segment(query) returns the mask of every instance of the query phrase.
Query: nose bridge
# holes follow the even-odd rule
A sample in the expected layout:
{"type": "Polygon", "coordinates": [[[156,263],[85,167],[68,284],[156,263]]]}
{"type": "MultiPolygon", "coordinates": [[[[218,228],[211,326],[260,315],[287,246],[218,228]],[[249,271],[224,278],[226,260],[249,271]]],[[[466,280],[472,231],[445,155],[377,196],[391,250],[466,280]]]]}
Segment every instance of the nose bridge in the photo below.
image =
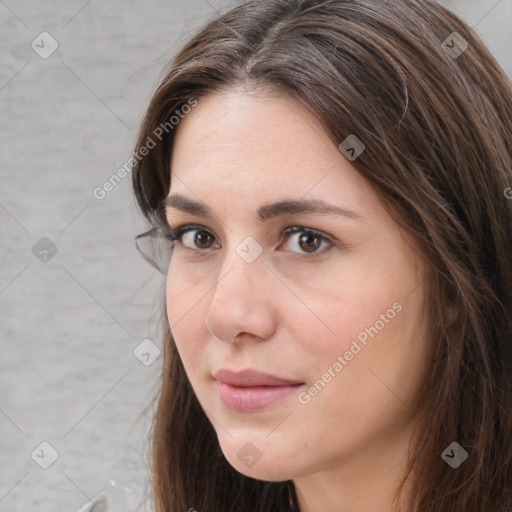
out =
{"type": "Polygon", "coordinates": [[[252,295],[253,302],[258,299],[258,285],[262,285],[265,278],[266,271],[262,254],[256,255],[255,246],[248,242],[243,242],[230,248],[225,256],[216,286],[212,302],[221,299],[224,301],[234,301],[242,307],[248,297],[252,295]]]}
{"type": "Polygon", "coordinates": [[[262,251],[257,255],[255,241],[245,240],[230,249],[224,259],[218,279],[214,289],[206,319],[209,330],[217,337],[226,341],[233,341],[240,332],[249,333],[262,338],[269,336],[273,329],[273,314],[270,294],[266,292],[268,283],[264,281],[270,278],[266,269],[262,251]]]}

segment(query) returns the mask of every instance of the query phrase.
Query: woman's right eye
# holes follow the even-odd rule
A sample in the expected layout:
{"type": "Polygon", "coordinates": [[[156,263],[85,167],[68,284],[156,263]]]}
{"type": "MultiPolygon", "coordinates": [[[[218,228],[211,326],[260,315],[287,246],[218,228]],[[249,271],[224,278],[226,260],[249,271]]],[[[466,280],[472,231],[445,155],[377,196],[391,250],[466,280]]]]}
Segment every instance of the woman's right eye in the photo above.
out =
{"type": "Polygon", "coordinates": [[[205,250],[217,247],[212,247],[212,243],[215,239],[215,236],[209,231],[202,226],[196,225],[186,225],[176,229],[173,233],[172,238],[182,244],[185,248],[193,250],[205,250]]]}

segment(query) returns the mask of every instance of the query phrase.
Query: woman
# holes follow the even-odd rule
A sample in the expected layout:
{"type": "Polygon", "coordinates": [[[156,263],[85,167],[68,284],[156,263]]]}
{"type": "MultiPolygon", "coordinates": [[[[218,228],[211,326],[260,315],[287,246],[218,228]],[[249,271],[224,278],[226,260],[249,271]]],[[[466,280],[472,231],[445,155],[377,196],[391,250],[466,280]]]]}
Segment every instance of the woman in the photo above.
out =
{"type": "Polygon", "coordinates": [[[508,78],[478,37],[456,16],[431,0],[248,0],[210,22],[179,52],[149,105],[135,150],[133,184],[138,205],[154,228],[136,239],[145,256],[166,275],[164,365],[152,440],[154,498],[157,512],[282,511],[510,512],[512,508],[512,376],[512,222],[510,194],[512,179],[512,91],[508,78]]]}

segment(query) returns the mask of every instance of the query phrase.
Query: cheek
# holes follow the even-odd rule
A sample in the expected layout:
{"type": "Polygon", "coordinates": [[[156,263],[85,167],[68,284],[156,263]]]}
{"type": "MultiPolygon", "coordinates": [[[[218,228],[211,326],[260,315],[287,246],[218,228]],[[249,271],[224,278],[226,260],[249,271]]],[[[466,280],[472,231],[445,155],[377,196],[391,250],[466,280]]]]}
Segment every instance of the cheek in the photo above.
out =
{"type": "Polygon", "coordinates": [[[325,364],[325,356],[336,359],[337,355],[349,350],[353,341],[358,340],[361,347],[370,337],[368,330],[373,334],[372,326],[378,321],[379,332],[389,330],[389,326],[395,323],[399,315],[393,308],[393,304],[399,295],[389,292],[389,287],[384,287],[379,283],[372,283],[367,279],[362,279],[357,282],[352,275],[352,280],[345,280],[343,285],[330,283],[322,288],[303,290],[297,292],[297,296],[306,298],[303,303],[296,300],[294,306],[289,308],[289,318],[300,319],[300,323],[296,323],[296,332],[301,331],[298,339],[302,340],[303,348],[309,355],[320,360],[325,364]],[[380,320],[382,313],[387,323],[380,320]]]}
{"type": "Polygon", "coordinates": [[[202,352],[200,349],[205,337],[204,331],[205,327],[204,319],[206,314],[204,310],[208,297],[204,296],[204,292],[199,293],[199,289],[188,286],[181,279],[169,276],[167,280],[166,289],[166,303],[167,319],[180,356],[185,366],[202,352]]]}
{"type": "Polygon", "coordinates": [[[399,300],[385,295],[345,316],[347,336],[342,335],[336,346],[325,347],[330,352],[325,362],[330,366],[342,356],[341,364],[342,368],[325,398],[333,407],[341,395],[346,408],[354,414],[353,418],[357,418],[359,413],[375,420],[387,417],[390,421],[408,413],[403,404],[413,404],[425,379],[430,355],[430,345],[425,326],[418,320],[422,305],[419,294],[410,295],[403,294],[398,296],[399,300]]]}
{"type": "Polygon", "coordinates": [[[351,389],[357,389],[356,395],[371,397],[374,387],[378,380],[371,370],[386,379],[393,388],[405,387],[416,388],[428,359],[429,351],[423,324],[420,320],[422,305],[419,287],[413,294],[407,286],[389,279],[387,283],[377,280],[361,279],[357,286],[352,281],[351,286],[337,287],[331,286],[321,292],[310,292],[309,296],[312,313],[295,312],[295,317],[303,320],[296,325],[294,337],[299,342],[308,362],[309,383],[314,383],[318,379],[337,382],[330,387],[350,385],[351,389]],[[363,378],[373,383],[366,387],[359,380],[363,378]],[[339,377],[329,379],[328,371],[339,377]]]}
{"type": "MultiPolygon", "coordinates": [[[[317,433],[310,438],[311,444],[321,446],[325,437],[333,439],[333,445],[348,450],[370,438],[386,432],[394,432],[408,422],[410,409],[403,404],[413,404],[425,377],[425,365],[428,358],[428,344],[421,327],[416,320],[418,303],[409,297],[393,307],[394,301],[384,295],[363,306],[357,305],[342,312],[339,316],[336,324],[331,322],[338,336],[329,338],[317,338],[316,354],[310,356],[308,387],[300,398],[301,411],[314,420],[317,433]],[[387,323],[379,315],[388,312],[387,323]]],[[[337,305],[350,304],[343,299],[337,295],[337,305]]],[[[332,313],[324,312],[324,316],[335,314],[334,309],[332,313]]],[[[323,455],[329,458],[329,449],[323,455]]],[[[302,339],[307,340],[306,332],[302,339]]]]}
{"type": "Polygon", "coordinates": [[[291,281],[293,292],[296,297],[292,312],[304,325],[312,342],[318,343],[318,338],[322,339],[322,347],[335,349],[354,338],[376,322],[381,314],[385,314],[401,296],[403,287],[400,279],[390,273],[390,267],[379,263],[382,258],[376,257],[373,251],[357,254],[341,254],[337,260],[331,264],[329,262],[312,270],[305,281],[291,281]],[[316,336],[311,335],[316,332],[316,336]]]}

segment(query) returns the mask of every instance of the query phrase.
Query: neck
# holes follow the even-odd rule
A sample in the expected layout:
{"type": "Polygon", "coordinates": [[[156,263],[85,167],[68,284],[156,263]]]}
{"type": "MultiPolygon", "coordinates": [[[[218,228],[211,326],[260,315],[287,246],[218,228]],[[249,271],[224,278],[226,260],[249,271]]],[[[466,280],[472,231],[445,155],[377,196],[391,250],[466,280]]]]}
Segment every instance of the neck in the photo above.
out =
{"type": "Polygon", "coordinates": [[[411,428],[409,427],[390,438],[377,440],[356,453],[346,454],[341,462],[338,460],[331,465],[313,473],[293,479],[298,500],[300,512],[367,512],[407,512],[411,510],[408,506],[410,481],[405,483],[399,501],[393,503],[395,494],[405,474],[409,444],[411,437],[411,428]]]}

